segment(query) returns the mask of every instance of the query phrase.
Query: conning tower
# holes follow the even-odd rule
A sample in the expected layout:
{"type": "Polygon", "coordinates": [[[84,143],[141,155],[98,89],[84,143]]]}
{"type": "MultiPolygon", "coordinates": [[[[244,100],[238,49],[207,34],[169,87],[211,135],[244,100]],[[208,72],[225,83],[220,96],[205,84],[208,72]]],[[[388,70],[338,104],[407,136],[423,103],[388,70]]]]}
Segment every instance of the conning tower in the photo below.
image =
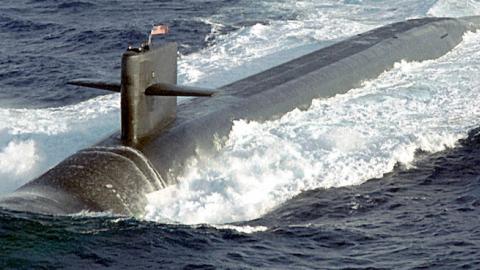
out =
{"type": "Polygon", "coordinates": [[[121,83],[114,83],[82,79],[70,81],[69,84],[112,91],[121,93],[121,140],[124,145],[137,148],[165,129],[176,117],[177,96],[212,96],[215,92],[204,89],[177,85],[177,43],[166,43],[161,46],[155,47],[143,44],[139,47],[129,47],[122,55],[121,83]]]}

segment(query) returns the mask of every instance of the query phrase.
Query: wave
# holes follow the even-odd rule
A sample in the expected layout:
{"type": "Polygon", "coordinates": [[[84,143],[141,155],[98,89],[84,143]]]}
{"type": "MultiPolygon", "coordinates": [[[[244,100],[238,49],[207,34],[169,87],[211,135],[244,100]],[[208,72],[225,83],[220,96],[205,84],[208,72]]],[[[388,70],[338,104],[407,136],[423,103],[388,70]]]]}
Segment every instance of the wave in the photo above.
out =
{"type": "Polygon", "coordinates": [[[77,12],[78,12],[79,9],[83,9],[94,8],[96,5],[90,2],[78,1],[75,1],[71,2],[66,2],[62,3],[57,6],[58,9],[72,9],[77,12]]]}
{"type": "MultiPolygon", "coordinates": [[[[367,178],[388,170],[397,161],[408,163],[417,147],[437,151],[444,144],[450,146],[467,131],[465,127],[456,133],[448,129],[434,129],[424,134],[399,135],[391,131],[394,119],[385,118],[383,127],[386,131],[384,140],[369,141],[371,134],[365,131],[385,133],[375,129],[356,129],[348,123],[365,120],[361,116],[371,111],[358,112],[357,118],[350,120],[341,115],[357,108],[353,93],[385,90],[374,82],[388,82],[383,77],[350,94],[325,101],[316,101],[309,112],[294,111],[284,117],[282,121],[262,124],[237,121],[224,154],[210,163],[194,160],[184,179],[186,184],[165,190],[166,195],[182,191],[177,205],[168,195],[164,202],[158,202],[158,196],[152,195],[152,203],[147,218],[156,220],[163,216],[189,223],[251,219],[257,216],[304,189],[359,183],[367,178]],[[337,170],[345,168],[341,176],[352,181],[334,179],[335,170],[315,160],[315,154],[324,157],[323,153],[330,153],[332,162],[338,162],[337,170]],[[372,149],[368,143],[391,150],[393,154],[375,158],[367,153],[354,155],[358,149],[372,149]],[[321,108],[329,109],[331,114],[344,119],[345,123],[328,123],[329,117],[320,113],[321,108]],[[254,193],[263,188],[270,189],[271,202],[265,201],[267,197],[254,193]],[[276,153],[273,148],[283,147],[285,142],[285,154],[276,153]],[[216,207],[221,208],[217,214],[204,214],[216,207]],[[188,185],[206,189],[196,193],[188,185]],[[171,206],[171,213],[162,212],[165,205],[171,206]],[[236,198],[239,205],[247,201],[245,206],[234,207],[236,198]],[[344,109],[336,112],[334,103],[344,109]],[[220,191],[216,196],[213,191],[215,186],[220,191]],[[354,169],[368,166],[369,170],[354,169]],[[231,164],[238,166],[228,171],[231,164]],[[340,138],[338,134],[351,134],[340,138]],[[281,179],[278,183],[268,179],[281,179]],[[396,142],[403,143],[395,149],[396,142]],[[309,139],[301,142],[301,136],[309,139]],[[331,171],[325,177],[323,171],[331,171]],[[269,163],[270,155],[275,158],[269,163]],[[254,200],[248,199],[247,192],[254,200]],[[290,191],[282,193],[282,188],[290,191]]],[[[393,3],[387,0],[339,1],[294,1],[278,0],[265,2],[239,1],[218,10],[216,14],[205,19],[191,18],[203,25],[214,25],[206,36],[214,41],[206,48],[194,53],[181,56],[179,63],[179,79],[181,83],[214,87],[223,85],[330,44],[336,41],[390,22],[428,15],[467,15],[477,12],[477,1],[433,1],[404,0],[393,3]]],[[[110,95],[95,98],[74,105],[43,109],[0,109],[0,193],[9,192],[39,174],[82,147],[88,146],[118,128],[118,95],[110,95]]],[[[64,38],[79,45],[69,47],[62,52],[69,54],[81,45],[75,63],[96,63],[93,68],[87,68],[90,73],[112,78],[114,74],[105,71],[110,65],[86,56],[96,50],[103,51],[119,46],[111,36],[121,34],[121,41],[141,40],[143,35],[138,29],[142,23],[133,25],[109,25],[114,31],[101,28],[89,33],[79,26],[79,32],[71,31],[70,26],[53,31],[54,37],[63,36],[64,31],[72,32],[64,38]],[[106,37],[106,46],[85,46],[106,37]]],[[[390,74],[416,77],[418,87],[408,88],[405,82],[388,86],[394,89],[406,89],[418,95],[434,95],[430,85],[432,73],[422,73],[432,63],[401,63],[390,74]],[[428,76],[422,79],[406,71],[410,69],[428,76]]],[[[5,16],[0,16],[0,26],[15,32],[42,30],[52,32],[52,24],[5,16]]],[[[370,107],[379,102],[393,106],[415,105],[416,95],[411,104],[407,96],[396,97],[393,92],[391,97],[375,94],[357,99],[370,107]]],[[[459,68],[466,84],[471,81],[465,68],[470,67],[467,60],[477,61],[467,57],[459,68]]],[[[46,13],[64,2],[44,6],[45,1],[30,1],[46,13]]],[[[123,4],[117,9],[132,9],[141,14],[136,2],[123,4]]],[[[450,122],[424,122],[425,127],[448,126],[450,122]]],[[[449,107],[458,119],[465,108],[456,103],[458,108],[449,107]]],[[[457,65],[444,62],[440,70],[455,70],[457,65]]],[[[458,86],[467,94],[466,87],[476,88],[472,85],[458,86]]],[[[152,2],[147,5],[153,9],[156,4],[152,2]]],[[[111,51],[107,57],[117,57],[111,51]]],[[[66,10],[79,4],[65,6],[66,10]]],[[[65,47],[64,43],[55,45],[61,48],[65,47]]],[[[72,64],[67,68],[72,69],[77,66],[72,64]]],[[[116,14],[123,10],[111,10],[116,14]]]]}
{"type": "Polygon", "coordinates": [[[40,109],[0,109],[0,194],[10,192],[32,178],[43,172],[77,150],[91,145],[119,128],[119,95],[108,95],[99,97],[77,104],[63,107],[40,109]]]}
{"type": "Polygon", "coordinates": [[[46,23],[34,21],[26,19],[14,18],[7,16],[0,16],[0,28],[3,32],[7,32],[25,33],[34,31],[34,32],[43,31],[48,31],[57,30],[61,28],[61,26],[57,24],[53,23],[46,23]]]}
{"type": "Polygon", "coordinates": [[[431,7],[427,13],[427,15],[431,16],[444,17],[452,17],[471,16],[480,14],[480,1],[476,0],[464,0],[460,1],[454,0],[439,0],[431,7]]]}
{"type": "Polygon", "coordinates": [[[278,120],[264,123],[236,121],[225,146],[219,155],[209,159],[192,159],[184,175],[178,178],[180,184],[149,194],[150,204],[147,208],[146,219],[153,220],[165,218],[187,224],[202,223],[219,223],[255,219],[304,190],[362,184],[369,179],[379,177],[392,170],[397,163],[410,164],[414,159],[416,151],[436,152],[454,146],[458,140],[467,136],[468,130],[479,126],[480,110],[476,102],[480,99],[480,80],[476,75],[480,70],[480,34],[468,33],[460,47],[438,60],[418,63],[398,62],[392,70],[381,75],[378,79],[366,82],[362,88],[354,89],[347,94],[328,99],[315,100],[307,111],[294,110],[278,120]]]}

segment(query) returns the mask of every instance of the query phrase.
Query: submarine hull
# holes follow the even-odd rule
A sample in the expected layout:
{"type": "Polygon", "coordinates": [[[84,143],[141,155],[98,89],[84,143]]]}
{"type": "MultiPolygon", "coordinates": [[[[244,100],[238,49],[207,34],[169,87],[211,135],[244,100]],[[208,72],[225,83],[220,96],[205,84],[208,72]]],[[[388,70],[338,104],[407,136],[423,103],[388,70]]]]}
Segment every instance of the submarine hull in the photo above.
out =
{"type": "MultiPolygon", "coordinates": [[[[234,121],[240,119],[255,121],[273,120],[296,108],[307,109],[314,98],[326,98],[345,93],[352,89],[360,86],[363,81],[376,78],[383,72],[392,68],[395,63],[402,61],[421,61],[438,58],[451,50],[462,41],[463,34],[467,31],[475,31],[480,25],[480,17],[470,17],[461,19],[443,18],[428,18],[411,20],[392,24],[360,34],[341,42],[306,55],[263,72],[222,87],[219,95],[210,99],[195,99],[191,103],[179,105],[176,120],[170,128],[148,143],[139,148],[156,168],[166,183],[175,184],[177,175],[181,174],[190,157],[214,154],[219,145],[227,139],[234,121]]],[[[118,143],[114,137],[104,143],[118,143]]]]}
{"type": "Polygon", "coordinates": [[[353,88],[360,86],[363,81],[375,78],[399,61],[420,61],[438,58],[451,50],[462,41],[463,34],[467,31],[475,31],[480,25],[480,17],[455,18],[427,18],[410,20],[381,27],[311,53],[268,70],[222,87],[214,97],[206,99],[199,98],[178,106],[175,120],[148,140],[133,146],[125,146],[119,131],[93,147],[76,153],[43,175],[21,187],[17,191],[0,201],[0,206],[16,210],[60,214],[68,214],[83,211],[107,211],[124,215],[142,215],[146,203],[145,194],[176,183],[177,176],[181,174],[189,159],[200,156],[204,157],[216,153],[219,145],[226,141],[235,120],[242,119],[256,121],[273,120],[296,108],[307,109],[314,98],[325,98],[344,93],[353,88]]]}

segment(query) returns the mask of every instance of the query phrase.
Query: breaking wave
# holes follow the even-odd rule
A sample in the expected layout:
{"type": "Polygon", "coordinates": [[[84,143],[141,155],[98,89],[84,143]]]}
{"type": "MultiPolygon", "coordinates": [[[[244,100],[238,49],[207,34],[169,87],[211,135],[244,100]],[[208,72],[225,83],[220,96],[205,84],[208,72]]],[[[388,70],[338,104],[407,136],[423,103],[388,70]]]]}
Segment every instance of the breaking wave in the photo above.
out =
{"type": "Polygon", "coordinates": [[[0,194],[10,192],[32,178],[43,172],[60,161],[64,158],[82,148],[89,146],[118,129],[119,123],[119,95],[107,95],[88,100],[79,104],[62,107],[41,109],[0,109],[0,159],[0,194]]]}
{"type": "Polygon", "coordinates": [[[458,140],[467,136],[467,131],[479,125],[480,80],[477,75],[480,70],[480,34],[468,33],[460,46],[447,55],[437,60],[418,63],[399,63],[390,71],[383,74],[377,79],[366,82],[364,86],[333,98],[315,100],[307,111],[294,110],[278,120],[264,123],[236,121],[225,146],[219,155],[211,159],[192,160],[184,175],[179,178],[180,184],[150,194],[146,218],[160,221],[171,220],[186,223],[220,223],[245,220],[256,218],[303,191],[318,188],[326,188],[360,184],[369,179],[379,177],[392,170],[397,163],[408,165],[412,162],[418,149],[429,152],[436,152],[455,145],[458,140]]]}

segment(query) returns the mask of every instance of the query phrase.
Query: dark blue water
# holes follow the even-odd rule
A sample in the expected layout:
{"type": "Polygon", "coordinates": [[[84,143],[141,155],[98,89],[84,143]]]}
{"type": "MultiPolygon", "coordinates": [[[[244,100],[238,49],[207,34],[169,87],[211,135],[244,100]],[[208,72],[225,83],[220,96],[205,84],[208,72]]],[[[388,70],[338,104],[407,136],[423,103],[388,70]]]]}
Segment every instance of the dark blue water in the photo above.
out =
{"type": "MultiPolygon", "coordinates": [[[[234,224],[238,226],[264,226],[266,230],[250,233],[207,225],[196,226],[163,224],[112,216],[49,216],[0,210],[0,269],[264,269],[480,269],[480,129],[473,129],[466,140],[459,141],[456,147],[434,154],[418,152],[412,169],[399,165],[390,173],[357,186],[305,191],[258,219],[234,224]]],[[[169,24],[173,32],[165,39],[178,41],[181,55],[188,55],[215,43],[218,37],[255,23],[268,24],[269,20],[287,20],[298,16],[294,12],[279,9],[274,14],[254,8],[246,9],[236,1],[221,0],[157,1],[73,1],[50,0],[24,1],[2,0],[0,7],[0,108],[31,108],[64,106],[109,93],[66,86],[68,80],[80,77],[94,77],[114,80],[118,78],[121,54],[129,44],[137,44],[144,40],[151,25],[159,22],[169,24]],[[203,19],[222,15],[223,26],[212,33],[212,26],[203,19]]]]}
{"type": "Polygon", "coordinates": [[[321,189],[304,192],[263,217],[236,225],[267,226],[266,231],[247,234],[228,229],[219,229],[206,225],[193,226],[160,224],[116,217],[56,217],[4,211],[0,212],[1,259],[0,269],[101,269],[106,268],[119,269],[146,268],[161,269],[248,269],[255,268],[278,269],[479,269],[480,263],[480,130],[473,130],[468,139],[462,141],[457,148],[432,155],[419,154],[415,169],[406,170],[400,166],[380,179],[373,179],[362,185],[342,188],[321,189]]]}
{"type": "Polygon", "coordinates": [[[179,1],[117,1],[113,0],[97,1],[76,1],[34,0],[28,1],[2,0],[0,8],[0,103],[1,107],[47,107],[71,104],[99,95],[101,92],[65,86],[66,81],[80,77],[101,78],[108,80],[119,80],[120,56],[128,45],[137,45],[146,39],[150,28],[155,24],[162,23],[170,26],[171,32],[164,40],[178,42],[181,54],[189,54],[215,42],[215,37],[257,22],[268,22],[269,17],[287,19],[294,16],[285,12],[278,14],[266,14],[260,10],[251,10],[244,12],[235,6],[235,1],[221,0],[200,1],[196,0],[179,1]],[[210,35],[212,27],[203,20],[217,14],[219,9],[226,8],[221,10],[228,19],[222,21],[222,27],[215,30],[215,35],[210,35]]]}
{"type": "Polygon", "coordinates": [[[147,39],[148,30],[154,23],[168,23],[174,32],[166,39],[173,39],[179,42],[182,53],[187,53],[205,46],[204,38],[210,31],[210,27],[202,22],[192,20],[192,14],[197,12],[199,17],[211,15],[219,6],[224,5],[223,1],[184,1],[180,4],[175,1],[75,1],[15,1],[3,0],[0,9],[1,48],[0,63],[0,98],[5,105],[20,107],[30,106],[43,107],[66,105],[90,98],[99,94],[100,92],[65,86],[66,81],[80,77],[98,77],[112,80],[118,78],[120,66],[120,55],[129,44],[137,44],[147,39]]]}

